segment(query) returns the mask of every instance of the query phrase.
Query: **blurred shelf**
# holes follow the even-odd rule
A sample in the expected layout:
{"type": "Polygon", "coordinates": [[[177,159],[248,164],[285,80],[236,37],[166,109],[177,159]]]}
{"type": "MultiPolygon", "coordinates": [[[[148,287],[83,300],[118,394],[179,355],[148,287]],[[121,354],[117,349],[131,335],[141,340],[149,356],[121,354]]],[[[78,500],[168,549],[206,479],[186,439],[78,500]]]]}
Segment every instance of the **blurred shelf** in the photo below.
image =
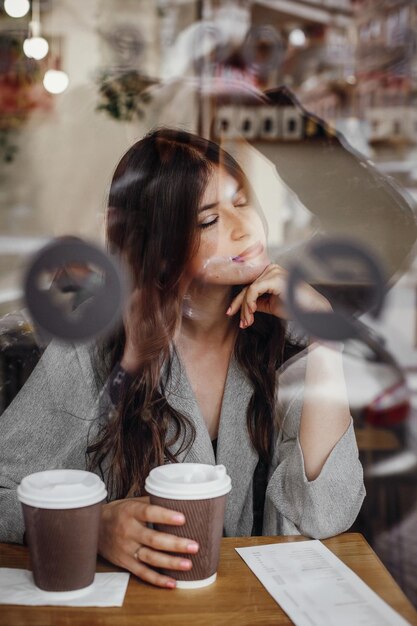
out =
{"type": "Polygon", "coordinates": [[[355,433],[359,451],[362,452],[381,452],[396,451],[400,449],[401,445],[399,440],[391,430],[368,427],[363,428],[355,428],[355,433]]]}

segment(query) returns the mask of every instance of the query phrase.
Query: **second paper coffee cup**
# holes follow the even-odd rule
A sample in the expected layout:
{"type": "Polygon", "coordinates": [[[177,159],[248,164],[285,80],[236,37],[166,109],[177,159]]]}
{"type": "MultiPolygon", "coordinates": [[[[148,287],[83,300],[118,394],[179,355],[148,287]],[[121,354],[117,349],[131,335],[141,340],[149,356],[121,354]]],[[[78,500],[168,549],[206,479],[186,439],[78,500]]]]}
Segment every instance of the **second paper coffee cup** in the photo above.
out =
{"type": "Polygon", "coordinates": [[[94,581],[96,565],[99,526],[101,515],[101,505],[106,497],[105,485],[97,475],[87,471],[59,469],[35,473],[24,477],[17,490],[18,497],[22,505],[27,540],[35,585],[51,597],[57,599],[68,599],[82,595],[90,590],[94,581]]]}
{"type": "Polygon", "coordinates": [[[193,565],[190,571],[160,570],[165,574],[177,579],[177,588],[193,588],[202,587],[213,583],[216,579],[220,553],[220,544],[223,531],[226,498],[231,489],[231,479],[227,474],[225,466],[187,463],[173,463],[154,468],[146,479],[145,488],[150,497],[150,503],[184,513],[186,523],[181,526],[154,524],[156,530],[197,541],[199,545],[199,550],[196,555],[175,553],[175,556],[183,557],[191,560],[193,565]]]}

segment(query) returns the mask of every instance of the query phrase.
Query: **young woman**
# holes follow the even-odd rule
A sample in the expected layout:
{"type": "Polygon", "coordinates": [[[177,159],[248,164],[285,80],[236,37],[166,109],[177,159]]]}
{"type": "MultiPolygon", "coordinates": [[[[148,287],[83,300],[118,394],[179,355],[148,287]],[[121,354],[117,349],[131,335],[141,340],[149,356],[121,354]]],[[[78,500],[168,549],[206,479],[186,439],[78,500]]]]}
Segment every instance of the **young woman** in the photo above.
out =
{"type": "MultiPolygon", "coordinates": [[[[107,228],[109,250],[122,259],[130,274],[134,291],[122,326],[102,346],[66,346],[52,342],[24,388],[3,416],[0,449],[0,541],[22,541],[23,521],[15,490],[24,474],[52,467],[85,467],[101,473],[108,485],[109,501],[103,505],[99,553],[154,585],[175,587],[175,580],[158,572],[158,568],[187,569],[192,563],[182,555],[198,551],[197,543],[154,530],[151,523],[184,524],[183,515],[149,504],[143,484],[152,466],[177,461],[225,464],[232,481],[224,527],[226,535],[275,534],[301,534],[321,538],[345,531],[354,521],[364,498],[363,478],[345,392],[340,349],[314,342],[288,367],[282,367],[291,350],[285,334],[285,271],[268,259],[264,224],[250,186],[238,164],[215,144],[183,131],[160,129],[149,134],[126,152],[115,171],[110,191],[107,228]]],[[[300,295],[303,305],[315,310],[329,310],[329,303],[306,284],[300,295]]]]}

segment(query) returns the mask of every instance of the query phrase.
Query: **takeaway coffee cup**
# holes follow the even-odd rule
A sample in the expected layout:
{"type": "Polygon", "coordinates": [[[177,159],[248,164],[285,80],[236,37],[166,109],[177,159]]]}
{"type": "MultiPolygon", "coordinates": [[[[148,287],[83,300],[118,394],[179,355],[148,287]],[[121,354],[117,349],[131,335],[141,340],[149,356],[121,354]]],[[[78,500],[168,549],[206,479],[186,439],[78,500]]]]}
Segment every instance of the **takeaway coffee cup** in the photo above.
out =
{"type": "Polygon", "coordinates": [[[220,545],[223,529],[226,498],[231,489],[231,480],[223,465],[211,466],[213,465],[186,463],[174,463],[157,467],[151,471],[145,483],[145,488],[150,497],[150,503],[184,513],[185,517],[185,524],[181,526],[154,524],[154,529],[198,541],[199,551],[195,554],[178,555],[191,560],[193,565],[191,570],[183,571],[163,569],[162,572],[176,579],[178,588],[194,588],[208,586],[216,580],[220,551],[220,545]]]}
{"type": "Polygon", "coordinates": [[[101,505],[107,494],[104,484],[98,476],[87,471],[59,469],[34,473],[23,478],[17,490],[18,497],[22,505],[27,540],[35,585],[54,599],[68,599],[89,593],[93,585],[95,573],[99,526],[101,514],[101,505]]]}

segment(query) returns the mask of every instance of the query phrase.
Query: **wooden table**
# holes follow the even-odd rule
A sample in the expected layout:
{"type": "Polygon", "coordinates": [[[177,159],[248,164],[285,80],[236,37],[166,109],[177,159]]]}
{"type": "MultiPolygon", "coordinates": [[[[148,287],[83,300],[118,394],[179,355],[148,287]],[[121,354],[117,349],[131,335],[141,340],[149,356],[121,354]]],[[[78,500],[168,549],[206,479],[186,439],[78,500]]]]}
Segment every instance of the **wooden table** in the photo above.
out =
{"type": "MultiPolygon", "coordinates": [[[[151,626],[245,626],[268,625],[281,626],[291,624],[290,620],[263,587],[233,548],[240,547],[302,540],[302,536],[290,537],[243,537],[222,539],[221,558],[217,582],[207,588],[193,590],[166,590],[150,586],[131,576],[123,607],[119,608],[35,607],[0,605],[0,626],[59,626],[63,625],[82,626],[151,626]]],[[[356,533],[346,533],[322,542],[329,548],[387,602],[413,625],[417,625],[417,612],[394,581],[379,559],[361,535],[356,533]]],[[[28,568],[27,548],[15,545],[0,544],[0,567],[28,568]]],[[[115,571],[117,568],[99,559],[97,571],[115,571]]]]}

